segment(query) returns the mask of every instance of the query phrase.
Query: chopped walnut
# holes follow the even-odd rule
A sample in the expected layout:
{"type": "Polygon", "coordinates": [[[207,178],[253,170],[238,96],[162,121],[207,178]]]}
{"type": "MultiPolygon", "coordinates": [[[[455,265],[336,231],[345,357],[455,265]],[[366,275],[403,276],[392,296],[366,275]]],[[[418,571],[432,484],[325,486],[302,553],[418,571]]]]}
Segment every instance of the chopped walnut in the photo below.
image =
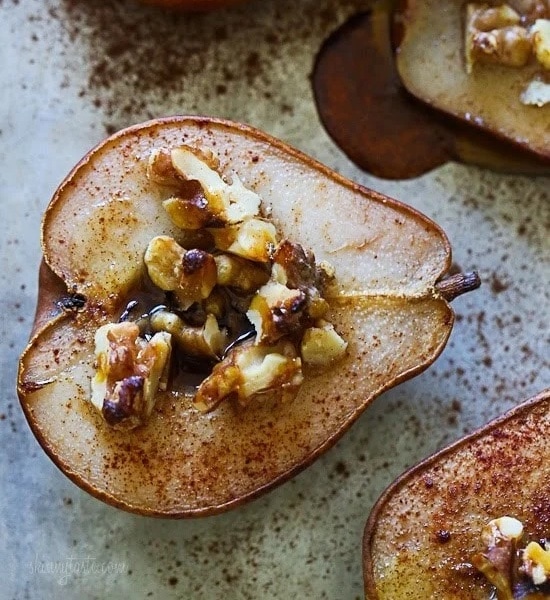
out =
{"type": "Polygon", "coordinates": [[[531,29],[534,53],[537,60],[545,69],[550,70],[550,19],[537,19],[531,29]]]}
{"type": "Polygon", "coordinates": [[[196,179],[202,187],[206,198],[213,213],[217,215],[226,223],[233,224],[258,215],[260,207],[260,197],[252,191],[244,187],[237,175],[233,175],[233,181],[230,185],[222,179],[218,172],[214,170],[203,160],[203,156],[198,156],[197,151],[187,147],[183,146],[172,150],[171,155],[173,165],[178,173],[185,179],[196,179]]]}
{"type": "MultiPolygon", "coordinates": [[[[550,0],[510,0],[509,4],[502,4],[497,6],[473,3],[467,4],[464,31],[464,47],[466,73],[471,74],[476,64],[486,65],[492,64],[516,68],[520,68],[535,60],[542,70],[550,71],[550,0]]],[[[540,107],[550,103],[550,85],[541,72],[527,85],[520,95],[519,101],[526,106],[540,107]]]]}
{"type": "MultiPolygon", "coordinates": [[[[166,292],[165,301],[138,319],[138,323],[123,323],[107,326],[97,332],[97,371],[92,384],[94,400],[109,424],[135,425],[142,422],[152,409],[151,391],[166,384],[158,374],[160,361],[147,370],[149,354],[172,340],[180,356],[177,364],[204,362],[208,368],[215,363],[211,373],[197,388],[193,406],[204,412],[215,409],[224,399],[233,397],[245,406],[253,397],[275,391],[282,400],[292,399],[297,393],[303,381],[302,362],[316,366],[328,365],[343,356],[348,345],[325,319],[329,306],[322,294],[335,275],[329,264],[317,264],[314,255],[298,244],[285,240],[280,243],[276,224],[265,216],[271,213],[255,192],[245,188],[235,173],[228,181],[220,174],[218,158],[209,150],[183,146],[170,150],[155,150],[148,159],[147,176],[151,183],[162,187],[164,209],[179,232],[174,237],[159,235],[150,241],[144,253],[144,265],[153,285],[166,292]],[[140,325],[146,337],[152,336],[149,343],[139,335],[140,325]]],[[[168,361],[169,352],[163,352],[164,360],[168,361]]]]}
{"type": "Polygon", "coordinates": [[[519,520],[513,517],[504,516],[490,521],[482,530],[482,539],[487,545],[489,549],[497,546],[502,542],[507,542],[520,539],[523,533],[523,525],[519,520]]]}
{"type": "Polygon", "coordinates": [[[333,325],[324,321],[320,321],[313,327],[306,329],[302,338],[300,355],[305,363],[314,366],[323,366],[328,365],[342,358],[347,350],[347,343],[335,330],[333,325]]]}
{"type": "Polygon", "coordinates": [[[522,559],[521,571],[531,578],[535,585],[541,585],[550,580],[550,548],[546,549],[536,542],[530,542],[523,551],[521,555],[522,559]]]}
{"type": "Polygon", "coordinates": [[[217,282],[219,285],[226,286],[237,289],[244,292],[251,292],[256,290],[263,285],[269,280],[270,275],[267,269],[263,265],[235,256],[221,253],[215,256],[217,271],[217,282]]]}
{"type": "MultiPolygon", "coordinates": [[[[466,71],[470,74],[476,64],[492,64],[516,68],[520,68],[535,60],[542,69],[550,70],[550,0],[510,0],[510,4],[502,4],[498,6],[471,3],[466,6],[466,12],[464,34],[465,60],[466,71]]],[[[522,104],[541,107],[550,101],[549,85],[539,76],[529,83],[520,96],[522,104]]]]}
{"type": "MultiPolygon", "coordinates": [[[[487,548],[485,552],[475,554],[472,558],[472,563],[487,579],[496,589],[496,595],[499,600],[514,600],[514,591],[521,576],[528,577],[532,586],[540,586],[546,583],[550,578],[550,551],[537,542],[529,542],[526,547],[518,551],[518,547],[523,539],[524,533],[523,524],[515,518],[504,516],[489,522],[482,530],[481,538],[487,548]],[[521,560],[518,566],[518,553],[521,560]]],[[[532,596],[539,598],[538,593],[532,596]]]]}
{"type": "Polygon", "coordinates": [[[231,350],[226,358],[215,366],[210,376],[205,379],[199,387],[194,400],[194,406],[203,413],[213,410],[225,399],[231,396],[236,397],[240,404],[246,405],[254,396],[276,390],[282,392],[283,400],[291,399],[296,395],[303,381],[300,358],[296,354],[294,346],[289,342],[283,342],[274,346],[259,346],[248,343],[237,346],[231,350]]]}
{"type": "Polygon", "coordinates": [[[520,16],[522,25],[531,25],[538,19],[550,18],[550,0],[509,0],[509,4],[520,16]]]}
{"type": "Polygon", "coordinates": [[[153,330],[157,332],[164,331],[172,335],[179,348],[187,355],[216,359],[222,354],[226,343],[226,335],[220,330],[216,318],[213,314],[208,314],[203,326],[192,326],[185,323],[185,321],[176,314],[168,311],[159,311],[150,316],[150,324],[153,330]]]}
{"type": "Polygon", "coordinates": [[[499,6],[490,6],[487,4],[467,4],[467,24],[475,31],[479,31],[486,32],[514,25],[519,25],[521,18],[520,14],[506,3],[499,6]]]}
{"type": "Polygon", "coordinates": [[[467,73],[471,73],[476,63],[489,64],[499,64],[514,67],[524,66],[529,61],[532,49],[530,36],[526,29],[520,25],[520,15],[508,5],[502,5],[498,7],[490,7],[485,4],[468,4],[466,14],[465,42],[466,62],[467,73]]]}
{"type": "Polygon", "coordinates": [[[182,229],[188,229],[195,230],[210,227],[219,227],[223,226],[224,222],[221,217],[212,210],[199,182],[195,180],[183,181],[178,191],[178,196],[167,199],[163,202],[163,206],[173,223],[182,229]]]}
{"type": "Polygon", "coordinates": [[[334,277],[334,270],[332,266],[325,262],[317,264],[313,253],[307,251],[299,244],[293,243],[288,240],[283,240],[274,252],[272,273],[275,280],[291,288],[299,289],[306,294],[307,302],[307,315],[313,319],[323,318],[328,309],[328,304],[322,295],[329,283],[334,277]]]}
{"type": "Polygon", "coordinates": [[[287,286],[275,281],[270,281],[257,291],[251,302],[247,315],[257,332],[257,343],[263,342],[272,343],[300,328],[301,322],[306,316],[307,300],[306,294],[302,290],[288,288],[287,286]]]}
{"type": "Polygon", "coordinates": [[[173,165],[170,153],[163,149],[156,149],[150,155],[147,167],[147,178],[156,184],[161,185],[175,187],[179,186],[183,181],[180,175],[173,165]]]}
{"type": "Polygon", "coordinates": [[[550,84],[540,80],[532,80],[522,93],[520,97],[521,102],[526,105],[539,106],[537,107],[543,106],[548,103],[550,103],[550,84]]]}
{"type": "Polygon", "coordinates": [[[208,297],[216,284],[217,278],[217,270],[214,257],[206,251],[195,249],[185,250],[172,238],[168,236],[158,236],[149,243],[144,256],[144,260],[150,277],[154,284],[166,291],[173,291],[181,308],[185,310],[195,302],[202,300],[208,297]]]}
{"type": "Polygon", "coordinates": [[[264,219],[256,218],[248,218],[238,224],[220,229],[211,229],[209,230],[214,239],[216,247],[222,250],[253,261],[258,262],[266,263],[270,261],[273,250],[277,242],[277,234],[275,226],[270,222],[264,219]]]}
{"type": "Polygon", "coordinates": [[[169,360],[171,352],[171,335],[165,332],[159,332],[148,341],[139,336],[139,327],[134,323],[124,322],[115,324],[108,324],[99,328],[95,336],[96,374],[92,380],[92,393],[91,402],[98,409],[109,424],[117,428],[130,429],[142,424],[152,412],[158,390],[166,388],[169,360]]]}

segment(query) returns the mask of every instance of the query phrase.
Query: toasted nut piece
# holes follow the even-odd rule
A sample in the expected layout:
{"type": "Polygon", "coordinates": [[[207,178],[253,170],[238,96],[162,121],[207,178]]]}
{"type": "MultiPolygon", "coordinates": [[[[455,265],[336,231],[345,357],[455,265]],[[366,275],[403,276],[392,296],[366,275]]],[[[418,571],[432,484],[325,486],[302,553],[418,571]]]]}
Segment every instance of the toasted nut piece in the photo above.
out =
{"type": "Polygon", "coordinates": [[[337,333],[332,324],[324,322],[320,322],[317,326],[306,329],[302,338],[300,353],[304,363],[314,366],[323,366],[328,365],[340,359],[344,356],[348,345],[346,341],[337,333]]]}
{"type": "Polygon", "coordinates": [[[203,309],[206,315],[211,314],[219,320],[227,316],[226,313],[228,309],[228,302],[226,298],[219,289],[215,288],[212,292],[203,302],[203,309]]]}
{"type": "Polygon", "coordinates": [[[204,325],[200,327],[196,327],[188,325],[176,314],[168,311],[160,311],[153,314],[150,319],[150,324],[152,329],[157,332],[164,331],[172,335],[174,339],[184,353],[193,356],[215,359],[222,355],[226,343],[226,337],[219,327],[216,318],[211,314],[208,315],[204,325]]]}
{"type": "Polygon", "coordinates": [[[301,362],[292,343],[288,342],[282,342],[275,346],[269,347],[252,346],[246,351],[237,354],[236,363],[244,377],[238,392],[237,398],[241,404],[245,404],[253,397],[258,394],[265,393],[272,390],[282,390],[282,401],[287,401],[295,397],[303,381],[303,376],[301,368],[301,362]]]}
{"type": "Polygon", "coordinates": [[[484,553],[477,553],[472,556],[472,565],[485,576],[490,583],[496,587],[498,597],[512,600],[513,596],[510,575],[517,542],[523,534],[523,526],[521,522],[513,517],[504,516],[490,521],[482,530],[481,537],[487,548],[484,553]]]}
{"type": "Polygon", "coordinates": [[[490,521],[482,530],[482,541],[490,548],[496,546],[501,540],[509,540],[507,541],[518,540],[523,535],[523,524],[517,519],[512,517],[504,516],[490,521]]]}
{"type": "Polygon", "coordinates": [[[487,32],[493,30],[519,24],[521,19],[520,14],[506,3],[495,7],[491,7],[486,4],[467,4],[467,23],[478,31],[487,32]]]}
{"type": "Polygon", "coordinates": [[[96,371],[91,384],[92,388],[91,403],[100,411],[107,422],[115,428],[131,429],[143,423],[152,412],[158,389],[166,389],[171,349],[171,336],[167,333],[157,333],[148,342],[139,336],[139,327],[134,323],[124,322],[104,325],[97,330],[95,337],[96,371]]]}
{"type": "Polygon", "coordinates": [[[509,6],[490,7],[485,4],[468,4],[466,11],[465,44],[466,72],[471,73],[475,63],[485,63],[500,64],[513,67],[520,67],[525,65],[529,60],[531,53],[531,40],[526,28],[519,26],[521,16],[509,6]]]}
{"type": "Polygon", "coordinates": [[[271,391],[279,391],[283,400],[289,400],[296,395],[303,381],[300,358],[296,354],[294,347],[289,341],[272,347],[266,346],[257,346],[247,343],[242,344],[232,349],[225,360],[215,366],[212,373],[200,385],[194,400],[194,406],[203,413],[213,410],[225,399],[234,395],[241,404],[247,404],[254,396],[271,391]]]}
{"type": "Polygon", "coordinates": [[[239,178],[234,174],[232,184],[227,184],[216,171],[209,167],[207,163],[198,156],[197,152],[185,146],[172,150],[171,155],[173,165],[184,179],[195,179],[200,182],[212,212],[218,216],[224,221],[231,224],[236,223],[248,218],[258,215],[260,208],[260,198],[256,193],[244,187],[239,178]]]}
{"type": "Polygon", "coordinates": [[[201,412],[210,412],[219,406],[223,400],[236,394],[238,391],[243,379],[243,375],[238,366],[226,359],[215,365],[213,371],[207,378],[203,380],[198,389],[193,401],[193,406],[201,412]]]}
{"type": "MultiPolygon", "coordinates": [[[[524,528],[522,523],[514,517],[503,516],[489,522],[482,530],[482,539],[487,546],[487,553],[474,555],[472,561],[475,567],[482,572],[491,583],[496,586],[499,597],[513,599],[512,588],[512,581],[510,575],[512,566],[513,556],[516,552],[517,543],[522,537],[524,528]]],[[[521,563],[519,567],[520,572],[531,578],[534,585],[542,585],[550,579],[550,549],[545,549],[537,542],[530,542],[520,553],[521,563]]]]}
{"type": "Polygon", "coordinates": [[[173,291],[182,309],[186,310],[195,302],[200,301],[208,297],[216,284],[217,275],[216,264],[213,256],[205,251],[198,249],[185,250],[172,238],[168,236],[157,236],[151,240],[145,252],[144,259],[149,275],[154,284],[166,291],[173,291]]]}
{"type": "Polygon", "coordinates": [[[307,297],[301,290],[291,289],[275,281],[270,281],[260,288],[251,301],[250,307],[246,315],[257,331],[256,343],[272,343],[284,336],[297,330],[305,314],[307,303],[307,297]]]}
{"type": "Polygon", "coordinates": [[[188,145],[183,146],[190,150],[196,157],[207,165],[211,169],[219,173],[220,166],[220,162],[219,158],[212,149],[200,146],[188,145]]]}
{"type": "Polygon", "coordinates": [[[224,222],[210,207],[199,182],[195,180],[183,181],[178,190],[178,196],[168,199],[163,202],[163,206],[173,223],[179,228],[195,230],[210,227],[219,227],[223,226],[224,222]]]}
{"type": "Polygon", "coordinates": [[[550,70],[550,19],[537,19],[531,29],[533,44],[533,48],[537,61],[546,69],[550,70]]]}
{"type": "Polygon", "coordinates": [[[143,414],[145,405],[143,389],[144,387],[144,378],[140,376],[134,375],[126,378],[115,383],[111,397],[104,397],[101,413],[106,422],[114,428],[123,429],[132,429],[139,426],[144,421],[143,414]]]}
{"type": "Polygon", "coordinates": [[[210,229],[211,234],[213,235],[216,247],[221,250],[258,262],[268,262],[271,258],[272,253],[277,241],[277,232],[275,227],[272,222],[257,218],[249,218],[239,224],[221,229],[210,229]]]}
{"type": "Polygon", "coordinates": [[[172,238],[168,236],[157,236],[150,241],[144,255],[144,260],[150,277],[153,283],[163,290],[168,291],[174,291],[178,286],[182,276],[182,264],[186,251],[172,238]]]}
{"type": "Polygon", "coordinates": [[[215,258],[217,269],[217,279],[218,285],[232,287],[236,288],[244,292],[255,291],[269,280],[269,272],[259,264],[239,257],[226,254],[218,254],[215,258]]]}
{"type": "Polygon", "coordinates": [[[155,149],[150,153],[147,169],[147,176],[149,180],[156,184],[170,186],[180,186],[182,182],[182,178],[172,163],[170,152],[163,149],[155,149]]]}
{"type": "Polygon", "coordinates": [[[307,313],[310,318],[314,320],[321,319],[325,316],[329,309],[329,305],[327,301],[319,295],[318,291],[317,294],[308,297],[307,309],[307,313]]]}
{"type": "Polygon", "coordinates": [[[274,251],[273,258],[274,268],[277,265],[279,274],[277,280],[291,288],[302,289],[316,285],[316,278],[315,257],[311,252],[307,252],[300,244],[294,243],[287,240],[283,240],[274,251]]]}
{"type": "Polygon", "coordinates": [[[514,596],[512,590],[510,575],[511,563],[511,542],[508,542],[508,547],[503,549],[500,555],[493,552],[496,556],[492,556],[489,554],[477,553],[472,556],[471,563],[480,573],[484,575],[488,582],[496,588],[496,597],[500,600],[514,600],[514,596]]]}
{"type": "Polygon", "coordinates": [[[526,65],[530,58],[532,50],[531,40],[529,34],[523,27],[517,26],[511,26],[487,32],[479,32],[474,35],[472,39],[472,52],[473,62],[489,64],[498,64],[511,67],[522,67],[526,65]]]}
{"type": "Polygon", "coordinates": [[[535,585],[541,585],[547,582],[550,578],[550,549],[544,549],[538,542],[530,542],[522,552],[522,562],[521,571],[530,577],[535,585]]]}
{"type": "Polygon", "coordinates": [[[509,5],[520,15],[522,24],[528,25],[534,23],[537,19],[546,18],[550,18],[550,2],[547,0],[508,0],[509,5]]]}
{"type": "Polygon", "coordinates": [[[328,303],[322,298],[320,290],[323,290],[334,275],[334,270],[332,266],[325,262],[316,265],[314,254],[307,251],[299,244],[284,240],[278,245],[273,256],[272,279],[291,288],[299,289],[307,295],[307,314],[312,319],[322,318],[328,310],[328,303]]]}
{"type": "Polygon", "coordinates": [[[213,256],[205,251],[197,249],[191,249],[186,252],[183,261],[182,278],[179,285],[174,291],[180,305],[185,310],[195,302],[202,300],[208,297],[216,284],[217,276],[216,264],[213,256]]]}

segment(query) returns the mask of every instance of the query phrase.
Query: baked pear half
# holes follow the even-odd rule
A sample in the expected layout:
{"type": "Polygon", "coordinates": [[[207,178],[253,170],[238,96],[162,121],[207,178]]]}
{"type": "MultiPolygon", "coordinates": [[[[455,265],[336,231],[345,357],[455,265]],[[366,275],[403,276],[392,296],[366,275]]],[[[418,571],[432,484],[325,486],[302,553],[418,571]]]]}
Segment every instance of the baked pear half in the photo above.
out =
{"type": "Polygon", "coordinates": [[[472,434],[441,451],[404,474],[384,492],[372,510],[366,526],[363,543],[364,578],[366,595],[369,600],[400,599],[490,600],[545,599],[550,597],[550,465],[548,458],[548,441],[550,433],[550,390],[547,390],[472,434]]]}
{"type": "Polygon", "coordinates": [[[367,11],[355,15],[336,30],[325,40],[316,57],[311,80],[318,114],[327,132],[352,161],[361,168],[379,177],[390,179],[405,179],[419,176],[452,160],[508,173],[518,173],[528,175],[542,175],[550,173],[550,157],[544,158],[526,150],[511,142],[500,139],[472,125],[430,107],[407,92],[402,83],[395,64],[395,47],[402,31],[400,13],[394,9],[396,2],[378,1],[367,11]]]}
{"type": "Polygon", "coordinates": [[[514,0],[483,3],[463,0],[406,0],[398,18],[403,28],[403,35],[396,54],[397,68],[402,82],[408,91],[421,100],[432,106],[497,136],[511,141],[543,158],[550,158],[550,8],[546,2],[514,0]]]}
{"type": "Polygon", "coordinates": [[[43,262],[34,332],[20,360],[18,387],[21,403],[34,434],[55,463],[78,485],[108,503],[137,513],[171,517],[207,515],[233,507],[288,479],[333,445],[377,395],[428,367],[443,350],[454,321],[449,299],[480,284],[476,274],[445,277],[451,263],[449,242],[438,226],[410,207],[351,182],[289,146],[248,126],[211,118],[175,117],[152,121],[119,132],[89,152],[60,185],[46,211],[42,228],[43,262]]]}

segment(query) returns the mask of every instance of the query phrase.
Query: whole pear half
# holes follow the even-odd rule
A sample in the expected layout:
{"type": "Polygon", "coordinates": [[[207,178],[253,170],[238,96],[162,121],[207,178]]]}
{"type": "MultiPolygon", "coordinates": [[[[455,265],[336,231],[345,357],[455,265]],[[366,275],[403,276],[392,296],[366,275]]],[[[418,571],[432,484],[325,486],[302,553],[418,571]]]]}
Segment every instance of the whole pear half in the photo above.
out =
{"type": "Polygon", "coordinates": [[[540,107],[522,105],[520,98],[522,91],[536,75],[538,68],[534,62],[522,68],[512,68],[496,65],[475,67],[470,75],[465,70],[463,35],[464,24],[463,13],[465,2],[461,0],[406,0],[398,18],[403,28],[402,37],[396,55],[397,68],[403,84],[410,93],[432,106],[497,136],[511,141],[546,159],[550,158],[550,103],[540,107]]]}
{"type": "MultiPolygon", "coordinates": [[[[494,597],[490,585],[470,564],[474,553],[487,551],[481,536],[482,528],[491,520],[504,516],[515,517],[523,523],[527,538],[534,541],[550,538],[550,463],[548,459],[550,428],[550,390],[547,390],[476,432],[446,448],[404,474],[383,493],[371,513],[366,526],[363,543],[363,555],[365,590],[368,600],[419,600],[434,599],[457,600],[487,600],[494,597]]],[[[528,598],[549,598],[544,594],[524,597],[528,598]]]]}
{"type": "Polygon", "coordinates": [[[33,432],[50,457],[73,481],[100,499],[128,510],[150,515],[179,517],[205,515],[233,507],[288,479],[333,445],[377,395],[426,368],[441,353],[453,325],[453,313],[447,301],[456,295],[452,278],[441,280],[451,263],[449,242],[439,227],[410,207],[357,185],[283,143],[248,126],[210,118],[176,117],[148,122],[119,132],[88,153],[59,187],[45,213],[42,232],[43,263],[34,333],[20,361],[18,387],[20,400],[33,432]],[[323,373],[307,373],[299,395],[290,404],[258,399],[244,409],[229,401],[207,416],[196,411],[186,395],[174,388],[160,394],[153,414],[147,425],[127,433],[111,429],[88,403],[93,366],[93,336],[99,325],[118,320],[143,272],[143,255],[149,241],[159,234],[178,235],[161,205],[162,193],[146,176],[147,159],[154,148],[171,148],[188,143],[216,151],[225,175],[238,174],[245,186],[255,190],[272,209],[272,217],[282,235],[314,251],[317,260],[328,260],[336,270],[336,291],[329,298],[329,319],[349,344],[346,357],[323,373]]]}

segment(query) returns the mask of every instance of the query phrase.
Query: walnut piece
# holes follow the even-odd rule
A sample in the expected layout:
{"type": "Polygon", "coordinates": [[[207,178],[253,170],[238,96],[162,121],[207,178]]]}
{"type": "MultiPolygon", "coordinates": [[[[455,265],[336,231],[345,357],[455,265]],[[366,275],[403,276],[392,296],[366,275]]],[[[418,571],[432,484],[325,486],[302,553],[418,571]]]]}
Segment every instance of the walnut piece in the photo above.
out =
{"type": "Polygon", "coordinates": [[[537,19],[531,29],[534,53],[537,60],[545,69],[550,70],[550,19],[537,19]]]}
{"type": "Polygon", "coordinates": [[[257,216],[260,208],[260,197],[253,191],[245,188],[235,173],[232,184],[226,183],[217,172],[210,167],[203,159],[204,155],[197,157],[197,151],[189,147],[183,146],[172,150],[171,155],[173,165],[177,172],[185,179],[196,179],[202,187],[206,198],[213,213],[218,215],[225,222],[231,224],[240,222],[247,218],[257,216]]]}
{"type": "Polygon", "coordinates": [[[522,552],[522,562],[521,571],[530,577],[535,585],[541,585],[547,582],[550,578],[550,548],[546,549],[536,542],[530,542],[522,552]]]}
{"type": "MultiPolygon", "coordinates": [[[[550,0],[510,0],[510,4],[495,5],[472,3],[466,5],[464,36],[465,67],[468,74],[472,74],[475,64],[487,65],[491,64],[516,68],[521,68],[533,61],[546,71],[550,70],[550,0]]],[[[550,85],[540,73],[526,86],[519,98],[522,104],[529,106],[540,107],[550,102],[550,85]]]]}
{"type": "Polygon", "coordinates": [[[163,332],[156,333],[149,341],[139,336],[139,328],[135,323],[123,322],[104,325],[97,330],[95,338],[96,373],[92,380],[92,391],[91,402],[102,414],[105,420],[115,428],[132,429],[142,424],[152,412],[158,390],[166,389],[166,385],[171,351],[171,337],[169,333],[163,332]]]}
{"type": "Polygon", "coordinates": [[[277,234],[275,226],[270,222],[264,219],[256,218],[247,218],[237,225],[229,226],[222,229],[211,229],[209,230],[214,239],[216,247],[222,250],[256,262],[267,263],[271,258],[272,253],[277,241],[277,234]]]}
{"type": "Polygon", "coordinates": [[[504,600],[513,600],[517,575],[527,576],[535,586],[544,585],[550,578],[550,551],[537,542],[531,541],[519,553],[520,561],[519,568],[515,558],[518,546],[522,539],[524,534],[523,524],[514,517],[503,516],[489,522],[482,530],[481,538],[487,548],[485,552],[475,554],[472,558],[472,563],[496,588],[498,598],[504,600]]]}
{"type": "Polygon", "coordinates": [[[202,412],[208,412],[217,407],[222,401],[231,396],[236,397],[240,404],[246,405],[252,397],[276,390],[282,393],[282,400],[289,400],[297,394],[303,381],[301,366],[301,360],[297,355],[293,344],[289,342],[283,342],[273,346],[260,346],[249,343],[242,344],[232,349],[224,360],[216,365],[211,374],[200,385],[194,400],[194,406],[202,412]]]}
{"type": "Polygon", "coordinates": [[[275,281],[270,281],[257,291],[251,302],[247,316],[257,331],[257,343],[272,343],[300,328],[301,322],[306,314],[307,300],[305,293],[301,290],[293,289],[275,281]]]}
{"type": "Polygon", "coordinates": [[[203,326],[193,326],[186,324],[184,320],[174,313],[167,311],[156,311],[150,318],[150,324],[154,332],[160,332],[164,331],[172,335],[179,348],[187,355],[216,359],[220,357],[225,347],[226,341],[226,337],[219,327],[216,318],[213,314],[208,314],[203,326]]]}
{"type": "Polygon", "coordinates": [[[333,325],[324,321],[320,321],[313,327],[306,329],[302,337],[300,353],[304,363],[314,366],[326,366],[342,358],[346,351],[348,344],[336,331],[333,325]]]}
{"type": "Polygon", "coordinates": [[[515,10],[516,10],[521,17],[521,23],[525,25],[532,25],[537,19],[550,18],[550,0],[509,0],[509,5],[515,10]]]}
{"type": "Polygon", "coordinates": [[[168,236],[157,236],[149,243],[144,256],[144,261],[151,279],[160,289],[167,291],[173,291],[181,308],[186,311],[194,302],[202,300],[208,297],[216,284],[217,278],[217,270],[214,258],[211,254],[203,250],[197,249],[185,250],[172,238],[168,236]]]}
{"type": "Polygon", "coordinates": [[[547,2],[534,2],[519,1],[512,2],[513,6],[506,4],[495,6],[471,3],[466,6],[464,37],[466,72],[471,73],[475,64],[495,64],[518,68],[525,66],[534,56],[540,65],[546,69],[550,69],[550,8],[547,2]]]}
{"type": "Polygon", "coordinates": [[[254,397],[274,391],[284,401],[297,395],[303,380],[302,362],[317,367],[331,364],[344,356],[347,344],[326,319],[329,306],[322,293],[335,276],[329,264],[317,264],[314,255],[299,244],[286,240],[280,241],[275,223],[266,217],[270,212],[254,191],[245,188],[236,174],[222,178],[217,157],[210,150],[183,146],[170,151],[163,149],[152,151],[147,167],[147,176],[152,185],[160,187],[163,207],[178,231],[174,236],[158,235],[149,242],[143,257],[145,269],[153,285],[168,294],[134,323],[125,322],[103,326],[96,334],[96,373],[92,382],[92,402],[101,410],[106,421],[117,427],[133,427],[142,423],[152,410],[156,390],[165,387],[172,340],[178,355],[177,365],[193,370],[196,366],[214,368],[197,389],[193,405],[203,413],[212,410],[227,398],[233,397],[244,406],[254,397]]]}
{"type": "Polygon", "coordinates": [[[541,107],[550,102],[550,84],[540,80],[532,80],[522,93],[520,99],[523,104],[541,107]]]}
{"type": "Polygon", "coordinates": [[[530,36],[526,29],[520,25],[520,15],[508,5],[502,5],[498,7],[490,7],[486,4],[468,4],[466,10],[465,44],[466,62],[466,71],[471,74],[475,63],[490,64],[499,64],[514,67],[524,66],[528,61],[532,52],[530,36]]]}

